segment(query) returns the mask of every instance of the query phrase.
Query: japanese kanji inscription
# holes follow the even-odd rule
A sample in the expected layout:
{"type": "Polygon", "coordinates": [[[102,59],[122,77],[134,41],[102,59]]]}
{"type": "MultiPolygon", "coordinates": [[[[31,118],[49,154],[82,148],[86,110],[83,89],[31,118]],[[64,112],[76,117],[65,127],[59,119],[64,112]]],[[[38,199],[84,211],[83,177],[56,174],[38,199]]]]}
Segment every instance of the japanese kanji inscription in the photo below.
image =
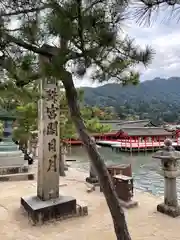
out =
{"type": "Polygon", "coordinates": [[[59,103],[58,92],[57,81],[50,79],[49,81],[46,79],[41,82],[41,88],[42,96],[40,108],[41,110],[41,122],[40,120],[41,128],[41,133],[40,138],[41,140],[40,145],[42,149],[40,153],[40,158],[39,156],[40,161],[38,162],[39,166],[38,179],[38,195],[41,199],[46,200],[56,198],[59,196],[59,143],[59,139],[60,141],[59,134],[59,103]]]}

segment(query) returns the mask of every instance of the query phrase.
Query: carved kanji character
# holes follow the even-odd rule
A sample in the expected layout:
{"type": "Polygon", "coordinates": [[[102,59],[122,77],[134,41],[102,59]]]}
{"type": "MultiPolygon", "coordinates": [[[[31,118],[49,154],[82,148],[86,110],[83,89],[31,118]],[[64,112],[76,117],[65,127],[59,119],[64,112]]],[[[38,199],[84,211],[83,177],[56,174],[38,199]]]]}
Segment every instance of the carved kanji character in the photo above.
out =
{"type": "Polygon", "coordinates": [[[49,122],[47,126],[47,135],[54,135],[58,136],[58,131],[57,126],[58,128],[58,122],[56,121],[54,122],[49,122]]]}
{"type": "Polygon", "coordinates": [[[56,152],[56,139],[55,138],[51,140],[48,144],[48,149],[51,153],[51,151],[56,152]]]}
{"type": "Polygon", "coordinates": [[[58,107],[57,107],[53,104],[51,104],[51,107],[48,107],[46,108],[47,112],[48,118],[51,119],[51,120],[56,118],[57,117],[57,113],[58,107]]]}
{"type": "Polygon", "coordinates": [[[56,164],[57,156],[55,153],[49,160],[49,165],[47,171],[48,173],[50,171],[57,172],[57,168],[56,164]]]}

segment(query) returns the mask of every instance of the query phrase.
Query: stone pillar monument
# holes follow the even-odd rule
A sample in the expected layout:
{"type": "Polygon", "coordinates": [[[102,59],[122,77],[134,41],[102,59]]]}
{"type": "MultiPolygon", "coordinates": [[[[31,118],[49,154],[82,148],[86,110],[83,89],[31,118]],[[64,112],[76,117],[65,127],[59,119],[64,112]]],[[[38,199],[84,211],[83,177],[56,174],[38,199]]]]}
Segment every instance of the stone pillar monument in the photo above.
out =
{"type": "Polygon", "coordinates": [[[180,152],[176,151],[175,150],[172,145],[172,141],[168,139],[166,139],[164,143],[165,145],[163,149],[159,151],[156,152],[153,156],[153,158],[156,158],[161,160],[161,175],[164,176],[165,185],[164,188],[164,203],[159,204],[157,207],[157,211],[168,215],[174,217],[176,217],[180,215],[180,207],[178,204],[177,194],[176,183],[176,179],[179,175],[180,177],[180,171],[178,170],[178,166],[177,162],[180,158],[180,152]]]}
{"type": "Polygon", "coordinates": [[[39,108],[40,117],[39,128],[39,135],[38,140],[39,140],[38,163],[37,192],[37,196],[23,197],[21,199],[21,205],[25,208],[34,224],[41,224],[45,221],[55,218],[55,219],[63,217],[65,215],[71,215],[76,214],[76,199],[72,197],[66,196],[59,196],[59,146],[60,142],[59,133],[59,104],[57,82],[55,79],[45,79],[41,80],[40,89],[42,97],[40,101],[39,108]]]}
{"type": "Polygon", "coordinates": [[[51,81],[44,79],[44,81],[41,81],[40,88],[40,92],[43,92],[43,99],[40,100],[40,123],[39,136],[38,136],[40,148],[39,150],[38,167],[37,192],[37,196],[44,201],[44,200],[48,200],[52,198],[59,198],[59,160],[58,162],[59,155],[59,138],[60,140],[59,131],[59,112],[58,91],[57,87],[56,80],[52,79],[51,81]]]}
{"type": "MultiPolygon", "coordinates": [[[[66,217],[75,216],[80,215],[80,216],[88,214],[87,206],[83,206],[76,203],[76,198],[69,196],[65,196],[59,195],[59,156],[60,136],[59,132],[60,128],[59,124],[60,118],[59,113],[59,109],[58,84],[57,80],[54,78],[46,79],[48,78],[42,78],[40,85],[40,92],[41,98],[38,106],[39,114],[39,122],[38,126],[39,130],[38,142],[38,168],[37,191],[37,195],[28,197],[21,197],[21,205],[24,207],[33,223],[34,224],[41,224],[46,221],[53,219],[60,219],[66,217]]],[[[42,69],[46,68],[47,58],[41,57],[40,62],[42,69]]],[[[41,48],[50,51],[54,51],[54,48],[48,45],[43,45],[41,48]]]]}

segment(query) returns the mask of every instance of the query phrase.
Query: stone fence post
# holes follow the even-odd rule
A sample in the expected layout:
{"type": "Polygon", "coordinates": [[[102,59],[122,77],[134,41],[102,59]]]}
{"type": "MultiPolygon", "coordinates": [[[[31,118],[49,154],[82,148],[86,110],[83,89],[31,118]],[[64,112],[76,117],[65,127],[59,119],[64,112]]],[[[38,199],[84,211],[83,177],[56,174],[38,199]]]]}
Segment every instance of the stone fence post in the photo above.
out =
{"type": "Polygon", "coordinates": [[[161,175],[164,176],[164,202],[158,205],[157,207],[157,211],[168,215],[174,217],[176,217],[180,215],[180,208],[178,204],[177,192],[176,185],[176,179],[179,175],[180,177],[180,172],[178,169],[178,165],[177,160],[179,160],[180,158],[180,152],[176,151],[175,150],[172,145],[172,141],[170,139],[166,139],[164,143],[165,145],[163,149],[156,152],[153,156],[153,158],[160,159],[161,161],[161,175]]]}

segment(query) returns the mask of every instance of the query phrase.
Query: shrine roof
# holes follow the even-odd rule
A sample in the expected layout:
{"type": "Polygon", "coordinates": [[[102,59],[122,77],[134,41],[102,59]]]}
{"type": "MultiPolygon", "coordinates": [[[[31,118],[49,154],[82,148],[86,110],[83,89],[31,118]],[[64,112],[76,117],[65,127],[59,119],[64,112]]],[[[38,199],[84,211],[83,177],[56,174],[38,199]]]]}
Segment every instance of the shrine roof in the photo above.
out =
{"type": "Polygon", "coordinates": [[[110,126],[111,127],[111,131],[118,131],[123,128],[130,127],[144,127],[148,125],[153,126],[155,127],[153,123],[149,122],[151,121],[147,119],[143,120],[135,120],[131,121],[117,120],[100,120],[101,125],[102,124],[106,124],[110,126]]]}
{"type": "Polygon", "coordinates": [[[130,127],[126,128],[122,128],[119,130],[125,133],[129,136],[172,136],[173,133],[168,131],[161,127],[135,127],[131,128],[133,127],[130,127]]]}

